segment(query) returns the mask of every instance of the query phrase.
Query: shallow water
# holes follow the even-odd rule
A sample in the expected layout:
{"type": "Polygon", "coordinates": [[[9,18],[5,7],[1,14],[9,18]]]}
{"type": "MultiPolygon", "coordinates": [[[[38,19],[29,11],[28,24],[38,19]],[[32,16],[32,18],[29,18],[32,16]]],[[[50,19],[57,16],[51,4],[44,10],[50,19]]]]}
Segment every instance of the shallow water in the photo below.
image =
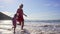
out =
{"type": "MultiPolygon", "coordinates": [[[[25,22],[25,24],[24,29],[25,29],[31,34],[53,34],[51,33],[56,34],[60,34],[60,23],[48,23],[44,22],[46,23],[42,22],[25,22]]],[[[13,34],[12,24],[11,20],[2,20],[4,21],[0,20],[0,34],[13,34]]],[[[22,26],[17,25],[16,32],[16,34],[20,34],[21,32],[20,31],[20,27],[22,26]]],[[[24,34],[26,34],[25,32],[24,34]]]]}

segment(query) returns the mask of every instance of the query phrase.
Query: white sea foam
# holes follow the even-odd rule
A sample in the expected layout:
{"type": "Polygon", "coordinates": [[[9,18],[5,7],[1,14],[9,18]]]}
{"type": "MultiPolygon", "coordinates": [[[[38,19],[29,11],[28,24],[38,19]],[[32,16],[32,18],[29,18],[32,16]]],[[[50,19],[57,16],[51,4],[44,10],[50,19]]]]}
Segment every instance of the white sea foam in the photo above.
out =
{"type": "MultiPolygon", "coordinates": [[[[25,22],[24,30],[25,28],[26,32],[28,32],[29,33],[28,34],[55,34],[60,34],[60,23],[50,23],[38,22],[25,22]]],[[[0,33],[3,34],[13,34],[12,23],[11,21],[2,21],[4,22],[0,21],[3,23],[0,23],[0,33]],[[9,24],[11,25],[6,25],[9,24]],[[12,30],[7,30],[10,29],[12,30]],[[5,24],[5,25],[4,26],[4,24],[5,24]]],[[[20,34],[21,32],[20,31],[20,27],[22,26],[17,25],[16,32],[16,34],[20,34]]],[[[25,33],[26,34],[27,33],[25,33]]]]}

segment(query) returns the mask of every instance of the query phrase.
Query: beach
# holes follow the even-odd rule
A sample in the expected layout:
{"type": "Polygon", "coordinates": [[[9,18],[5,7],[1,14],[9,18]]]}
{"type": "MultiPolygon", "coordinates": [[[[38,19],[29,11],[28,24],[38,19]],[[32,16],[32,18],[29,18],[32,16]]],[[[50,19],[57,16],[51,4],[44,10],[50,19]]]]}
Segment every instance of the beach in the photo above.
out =
{"type": "MultiPolygon", "coordinates": [[[[60,34],[60,22],[58,23],[51,23],[47,22],[49,23],[43,22],[25,22],[24,29],[26,31],[23,32],[22,33],[20,28],[22,27],[19,25],[17,25],[16,32],[16,34],[60,34]]],[[[10,20],[5,21],[7,20],[5,20],[1,21],[0,19],[0,34],[13,34],[12,23],[12,21],[10,20]]]]}

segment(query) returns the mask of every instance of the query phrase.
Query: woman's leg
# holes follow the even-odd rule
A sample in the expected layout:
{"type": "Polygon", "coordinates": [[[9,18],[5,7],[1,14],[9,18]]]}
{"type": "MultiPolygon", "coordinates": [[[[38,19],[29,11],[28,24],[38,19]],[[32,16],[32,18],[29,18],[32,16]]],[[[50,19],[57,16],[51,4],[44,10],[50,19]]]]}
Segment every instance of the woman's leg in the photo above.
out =
{"type": "Polygon", "coordinates": [[[22,21],[21,24],[21,30],[23,30],[24,25],[24,21],[22,21]]]}

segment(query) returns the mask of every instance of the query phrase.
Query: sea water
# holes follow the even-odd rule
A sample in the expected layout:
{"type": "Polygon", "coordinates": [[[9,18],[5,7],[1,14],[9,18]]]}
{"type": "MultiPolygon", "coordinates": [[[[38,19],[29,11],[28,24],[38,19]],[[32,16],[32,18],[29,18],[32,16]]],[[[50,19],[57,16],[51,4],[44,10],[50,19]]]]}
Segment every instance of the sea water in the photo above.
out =
{"type": "MultiPolygon", "coordinates": [[[[60,34],[60,22],[51,22],[53,23],[49,22],[24,22],[25,24],[24,25],[24,29],[28,30],[30,34],[60,34]]],[[[12,21],[10,20],[0,20],[0,34],[13,34],[13,31],[12,26],[13,28],[12,21]]],[[[17,25],[16,32],[18,34],[20,34],[19,31],[21,27],[20,25],[17,25]]]]}

